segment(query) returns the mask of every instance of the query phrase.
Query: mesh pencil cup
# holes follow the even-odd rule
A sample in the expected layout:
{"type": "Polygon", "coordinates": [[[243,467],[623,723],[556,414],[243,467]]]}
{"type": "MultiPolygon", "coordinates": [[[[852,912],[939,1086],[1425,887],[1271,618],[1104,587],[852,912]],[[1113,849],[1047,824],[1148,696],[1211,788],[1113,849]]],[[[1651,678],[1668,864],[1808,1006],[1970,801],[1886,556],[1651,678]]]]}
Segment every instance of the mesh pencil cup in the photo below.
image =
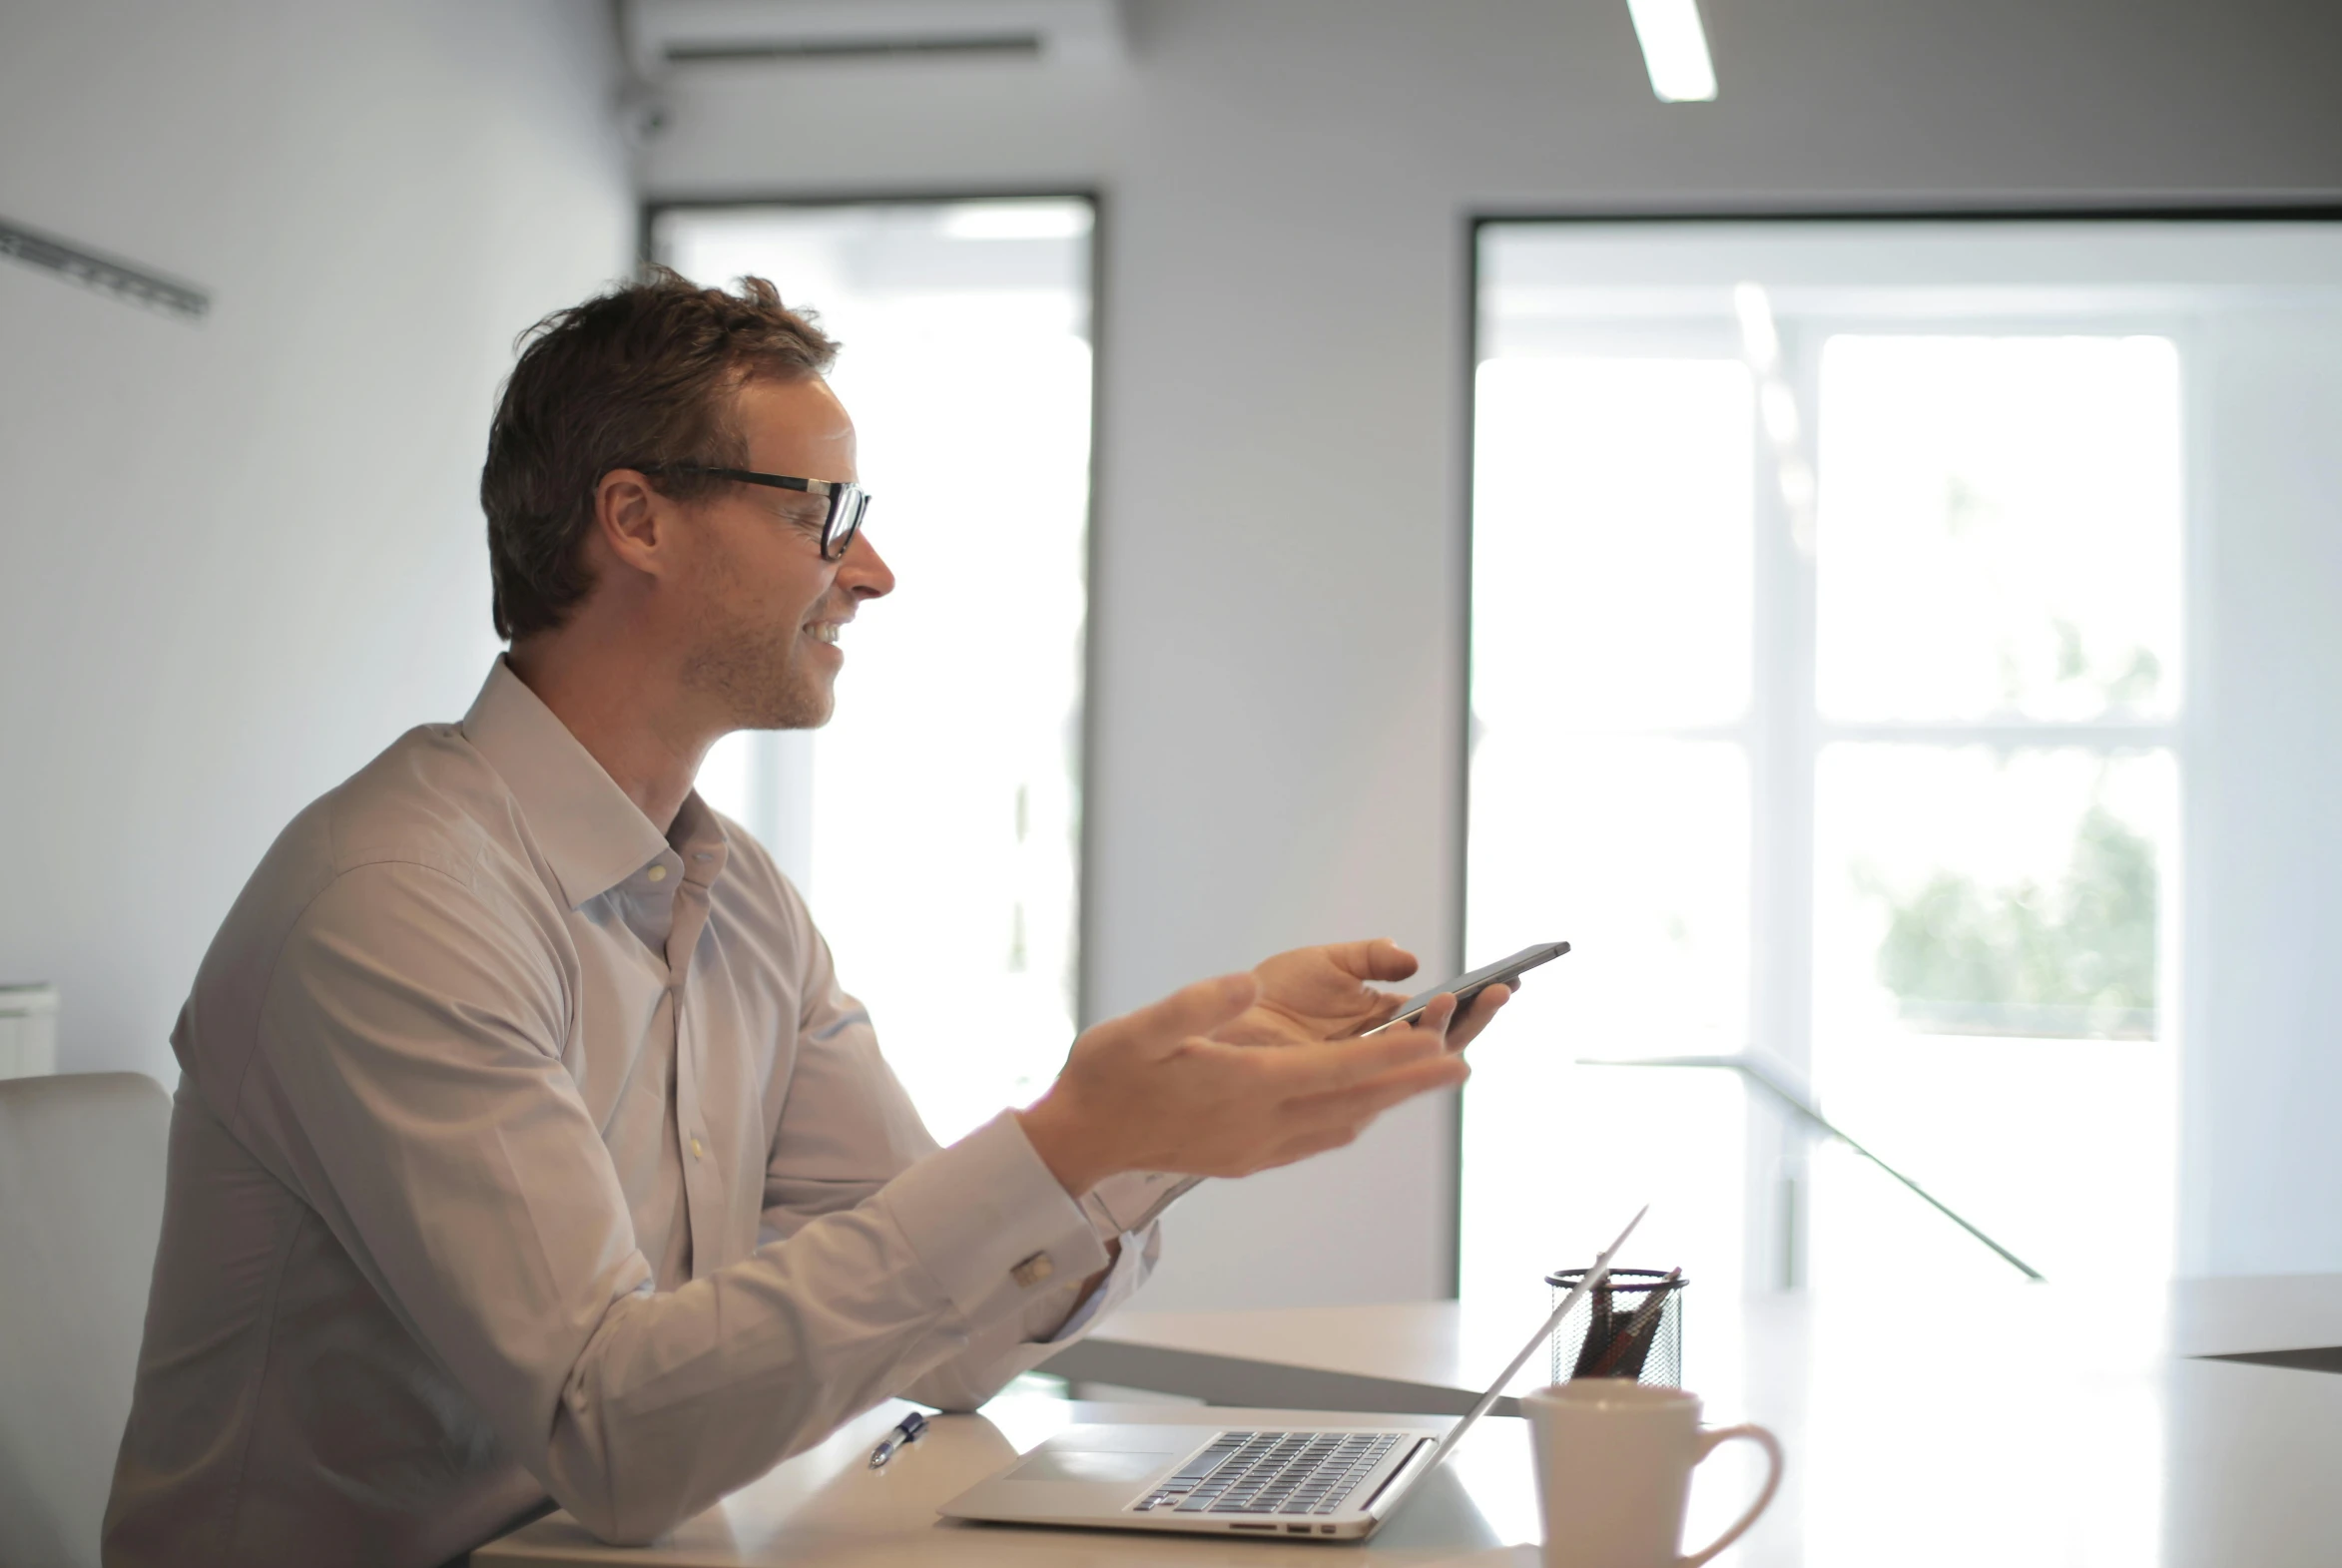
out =
{"type": "MultiPolygon", "coordinates": [[[[1664,1271],[1612,1268],[1601,1285],[1566,1315],[1554,1330],[1551,1343],[1552,1382],[1559,1383],[1586,1376],[1630,1378],[1654,1386],[1681,1387],[1682,1292],[1688,1281],[1680,1275],[1670,1280],[1664,1271]],[[1641,1316],[1655,1297],[1659,1300],[1655,1316],[1641,1316]]],[[[1581,1281],[1585,1270],[1560,1271],[1545,1278],[1554,1304],[1581,1281]]]]}

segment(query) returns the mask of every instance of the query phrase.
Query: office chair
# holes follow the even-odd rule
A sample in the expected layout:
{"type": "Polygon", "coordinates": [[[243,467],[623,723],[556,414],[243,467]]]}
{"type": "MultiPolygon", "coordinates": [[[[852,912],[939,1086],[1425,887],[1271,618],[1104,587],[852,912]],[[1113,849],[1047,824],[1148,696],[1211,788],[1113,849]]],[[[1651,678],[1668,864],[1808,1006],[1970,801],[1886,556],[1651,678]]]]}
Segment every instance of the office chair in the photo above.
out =
{"type": "Polygon", "coordinates": [[[0,1563],[13,1568],[98,1568],[101,1520],[130,1403],[163,1208],[170,1101],[154,1080],[132,1072],[0,1080],[0,1563]]]}

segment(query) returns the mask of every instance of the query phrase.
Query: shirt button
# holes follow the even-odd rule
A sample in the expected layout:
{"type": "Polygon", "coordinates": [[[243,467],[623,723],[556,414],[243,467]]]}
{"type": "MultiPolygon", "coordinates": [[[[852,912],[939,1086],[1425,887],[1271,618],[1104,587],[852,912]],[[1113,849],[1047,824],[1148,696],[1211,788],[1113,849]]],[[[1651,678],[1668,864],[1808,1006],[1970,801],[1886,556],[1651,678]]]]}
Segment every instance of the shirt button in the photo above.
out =
{"type": "Polygon", "coordinates": [[[664,880],[667,874],[667,868],[662,864],[654,864],[648,869],[647,876],[650,881],[657,882],[664,880]]]}
{"type": "Polygon", "coordinates": [[[704,1158],[704,1147],[700,1137],[694,1136],[691,1141],[691,1150],[695,1159],[704,1158]]]}
{"type": "Polygon", "coordinates": [[[1011,1269],[1011,1277],[1018,1286],[1028,1290],[1036,1287],[1050,1279],[1054,1272],[1054,1264],[1048,1253],[1042,1252],[1029,1256],[1011,1269]]]}

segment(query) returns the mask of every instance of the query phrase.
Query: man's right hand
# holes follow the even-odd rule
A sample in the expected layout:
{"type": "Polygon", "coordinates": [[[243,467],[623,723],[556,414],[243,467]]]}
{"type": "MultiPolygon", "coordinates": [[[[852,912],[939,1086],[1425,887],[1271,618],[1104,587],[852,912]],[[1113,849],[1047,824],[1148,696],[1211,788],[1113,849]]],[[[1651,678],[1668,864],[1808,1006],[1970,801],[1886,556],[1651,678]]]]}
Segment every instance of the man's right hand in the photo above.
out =
{"type": "Polygon", "coordinates": [[[1459,1085],[1469,1073],[1464,1058],[1446,1049],[1445,1033],[1454,1002],[1445,998],[1416,1025],[1363,1038],[1269,1049],[1218,1042],[1205,1036],[1252,1005],[1259,991],[1253,975],[1237,974],[1195,983],[1144,1009],[1101,1023],[1077,1038],[1061,1076],[1039,1102],[1017,1114],[1030,1143],[1069,1194],[1079,1198],[1110,1175],[1137,1170],[1236,1178],[1349,1144],[1382,1112],[1422,1092],[1459,1085]]]}

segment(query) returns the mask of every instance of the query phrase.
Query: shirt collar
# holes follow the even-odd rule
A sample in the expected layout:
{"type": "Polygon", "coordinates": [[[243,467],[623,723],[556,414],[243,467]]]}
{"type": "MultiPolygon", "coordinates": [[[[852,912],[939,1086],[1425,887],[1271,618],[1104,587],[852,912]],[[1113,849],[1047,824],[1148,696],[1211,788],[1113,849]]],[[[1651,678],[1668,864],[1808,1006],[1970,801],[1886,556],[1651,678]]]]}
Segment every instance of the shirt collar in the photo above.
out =
{"type": "Polygon", "coordinates": [[[610,889],[671,850],[667,839],[567,728],[499,657],[459,729],[510,787],[530,832],[551,867],[572,910],[610,889]]]}

